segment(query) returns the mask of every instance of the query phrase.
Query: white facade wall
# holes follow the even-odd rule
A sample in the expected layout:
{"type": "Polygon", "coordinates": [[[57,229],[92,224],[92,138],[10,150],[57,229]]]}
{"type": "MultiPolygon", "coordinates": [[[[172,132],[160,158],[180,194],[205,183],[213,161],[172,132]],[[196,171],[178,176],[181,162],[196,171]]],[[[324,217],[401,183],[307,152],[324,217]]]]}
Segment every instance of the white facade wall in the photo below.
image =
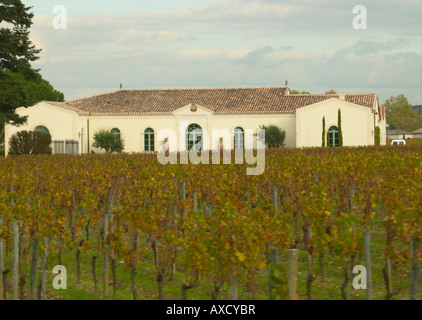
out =
{"type": "Polygon", "coordinates": [[[387,143],[387,134],[386,123],[386,119],[380,120],[379,116],[377,116],[378,122],[377,126],[380,128],[380,145],[386,145],[387,143]]]}
{"type": "MultiPolygon", "coordinates": [[[[6,126],[6,155],[8,151],[8,141],[13,134],[21,130],[33,130],[38,126],[45,126],[50,132],[53,140],[79,140],[79,153],[93,152],[105,152],[92,147],[94,133],[100,129],[119,129],[125,144],[124,152],[144,152],[144,130],[151,127],[155,134],[155,152],[163,143],[163,139],[158,142],[158,133],[162,130],[169,129],[175,131],[177,138],[177,150],[181,151],[186,150],[185,142],[186,138],[185,132],[188,125],[195,123],[201,126],[209,134],[208,145],[209,149],[219,145],[221,135],[213,136],[213,129],[222,130],[227,128],[230,132],[230,147],[233,148],[234,139],[233,132],[236,127],[241,127],[245,131],[251,128],[255,134],[260,125],[276,125],[286,131],[285,147],[316,147],[321,146],[322,138],[322,119],[324,115],[326,122],[325,127],[326,133],[331,126],[337,126],[338,109],[340,108],[342,115],[343,146],[373,145],[375,140],[374,121],[381,129],[381,144],[385,144],[386,139],[385,120],[379,122],[379,117],[374,115],[371,109],[339,99],[334,98],[297,109],[295,114],[247,115],[215,115],[213,111],[197,105],[196,112],[191,111],[191,104],[183,107],[166,116],[91,116],[79,115],[74,111],[55,106],[42,102],[30,108],[20,108],[16,111],[21,115],[29,115],[28,124],[20,127],[6,126]]],[[[228,142],[224,141],[224,147],[229,148],[228,142]]]]}
{"type": "Polygon", "coordinates": [[[22,125],[17,127],[8,125],[5,128],[5,151],[8,155],[9,144],[9,140],[11,136],[19,131],[34,131],[36,127],[43,126],[47,128],[52,136],[52,140],[78,140],[78,121],[80,118],[76,112],[58,107],[42,102],[41,102],[34,106],[27,108],[19,108],[15,111],[22,116],[28,116],[28,121],[26,125],[22,125]]]}
{"type": "MultiPolygon", "coordinates": [[[[145,147],[144,144],[144,131],[148,128],[153,128],[155,135],[155,152],[163,144],[164,140],[158,141],[158,132],[162,130],[170,129],[175,131],[177,138],[177,150],[186,150],[186,137],[185,133],[188,126],[194,123],[200,125],[203,130],[207,131],[209,136],[208,145],[210,150],[214,144],[219,145],[220,136],[213,136],[213,129],[221,130],[226,129],[230,130],[231,134],[231,147],[233,147],[233,132],[236,127],[240,127],[245,130],[252,129],[255,133],[259,126],[273,124],[278,126],[286,131],[286,139],[285,143],[287,147],[295,147],[296,140],[295,135],[295,116],[291,114],[285,115],[215,115],[199,110],[193,114],[189,114],[177,113],[173,115],[165,116],[128,116],[110,117],[98,116],[90,117],[89,123],[90,142],[92,146],[94,133],[100,129],[109,129],[116,128],[120,130],[121,136],[125,144],[124,152],[143,152],[145,147]]],[[[101,150],[90,147],[95,152],[102,152],[101,150]]],[[[225,147],[228,145],[224,142],[225,147]]]]}
{"type": "Polygon", "coordinates": [[[334,98],[300,108],[296,110],[296,147],[320,147],[322,143],[322,120],[325,115],[325,126],[326,136],[328,131],[331,126],[338,126],[338,109],[341,109],[343,142],[343,146],[355,146],[374,145],[374,115],[371,109],[342,100],[334,98]]]}

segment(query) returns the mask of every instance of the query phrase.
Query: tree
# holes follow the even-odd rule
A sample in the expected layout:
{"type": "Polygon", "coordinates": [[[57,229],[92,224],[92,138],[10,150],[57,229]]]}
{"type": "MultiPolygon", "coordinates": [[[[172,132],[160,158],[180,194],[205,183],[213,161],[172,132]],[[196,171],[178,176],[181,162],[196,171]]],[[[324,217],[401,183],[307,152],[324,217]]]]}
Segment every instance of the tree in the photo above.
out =
{"type": "Polygon", "coordinates": [[[381,138],[380,129],[378,126],[375,129],[375,145],[378,146],[380,145],[381,138]]]}
{"type": "Polygon", "coordinates": [[[32,68],[30,62],[37,60],[41,50],[36,48],[29,39],[29,29],[32,25],[33,13],[28,12],[32,7],[25,7],[20,0],[2,0],[0,4],[0,22],[5,22],[4,26],[0,29],[0,41],[1,45],[0,50],[0,66],[1,70],[10,70],[10,71],[24,74],[27,79],[36,75],[38,71],[32,68]]]}
{"type": "Polygon", "coordinates": [[[64,97],[62,93],[56,90],[46,81],[41,76],[38,70],[32,68],[31,63],[38,59],[38,55],[41,50],[36,48],[29,39],[29,29],[32,24],[33,14],[29,12],[30,7],[25,7],[20,0],[4,0],[0,2],[0,21],[1,25],[0,32],[0,141],[4,141],[4,125],[8,123],[14,125],[19,125],[25,123],[27,119],[16,114],[15,110],[20,107],[27,107],[33,105],[42,100],[59,101],[64,101],[64,97]]]}
{"type": "Polygon", "coordinates": [[[101,129],[94,133],[94,141],[93,145],[94,147],[104,149],[107,153],[114,152],[121,152],[124,148],[124,142],[121,137],[118,133],[112,131],[112,130],[101,129]]]}
{"type": "Polygon", "coordinates": [[[26,121],[26,117],[21,117],[15,113],[15,109],[22,106],[27,107],[45,99],[53,94],[52,100],[57,101],[64,100],[62,94],[52,88],[50,84],[43,79],[36,69],[32,69],[31,62],[36,61],[41,50],[36,48],[29,39],[29,29],[32,24],[33,13],[27,12],[32,8],[24,6],[20,0],[3,0],[0,4],[0,21],[3,25],[0,29],[0,123],[22,124],[26,121]]]}
{"type": "Polygon", "coordinates": [[[280,128],[274,125],[268,125],[270,126],[263,125],[258,128],[266,130],[265,131],[265,144],[270,148],[279,147],[283,147],[286,135],[286,132],[280,128]]]}
{"type": "Polygon", "coordinates": [[[322,147],[325,147],[325,115],[322,120],[322,147]]]}
{"type": "Polygon", "coordinates": [[[52,141],[49,133],[40,132],[36,131],[19,131],[10,138],[9,143],[9,155],[35,154],[51,154],[52,151],[50,146],[52,141]]]}
{"type": "MultiPolygon", "coordinates": [[[[5,69],[4,73],[8,78],[7,83],[6,83],[0,79],[0,97],[5,97],[15,105],[34,105],[41,101],[53,101],[64,102],[64,95],[59,91],[54,89],[54,87],[47,81],[43,79],[40,75],[36,75],[34,81],[27,81],[22,74],[9,72],[11,71],[5,69]]],[[[21,121],[13,121],[14,117],[18,117],[17,115],[10,113],[4,113],[0,111],[0,141],[4,141],[4,124],[8,122],[13,122],[18,125],[21,121]]]]}
{"type": "Polygon", "coordinates": [[[291,94],[309,94],[311,93],[304,90],[300,92],[299,90],[298,90],[293,89],[292,91],[291,89],[291,94]]]}
{"type": "Polygon", "coordinates": [[[338,109],[338,131],[339,141],[339,145],[340,147],[343,146],[343,139],[341,123],[341,111],[342,110],[338,109]]]}
{"type": "Polygon", "coordinates": [[[333,89],[330,90],[325,92],[325,94],[337,94],[337,92],[333,89]]]}
{"type": "Polygon", "coordinates": [[[31,62],[37,60],[40,50],[36,48],[29,39],[29,29],[32,24],[33,14],[28,12],[30,8],[23,5],[20,0],[4,0],[0,5],[0,22],[4,23],[0,31],[0,88],[2,89],[0,93],[0,111],[2,114],[0,121],[5,123],[20,124],[25,122],[26,118],[15,114],[15,109],[22,106],[28,106],[28,97],[22,85],[16,82],[9,72],[22,74],[26,80],[30,81],[35,80],[38,70],[31,68],[31,62]]]}
{"type": "Polygon", "coordinates": [[[384,104],[386,108],[387,114],[387,120],[390,126],[390,129],[397,129],[407,131],[413,131],[419,128],[419,120],[417,112],[411,106],[406,97],[402,94],[399,95],[386,100],[384,104]]]}
{"type": "Polygon", "coordinates": [[[418,114],[418,115],[422,115],[422,105],[415,105],[412,107],[418,114]]]}

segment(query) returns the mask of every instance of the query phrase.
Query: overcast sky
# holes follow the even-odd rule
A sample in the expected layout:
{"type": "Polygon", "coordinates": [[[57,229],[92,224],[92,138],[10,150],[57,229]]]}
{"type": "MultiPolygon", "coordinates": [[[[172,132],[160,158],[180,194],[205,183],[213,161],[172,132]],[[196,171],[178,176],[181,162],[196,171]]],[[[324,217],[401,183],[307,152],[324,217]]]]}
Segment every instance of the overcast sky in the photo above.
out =
{"type": "Polygon", "coordinates": [[[330,89],[347,93],[377,93],[382,104],[388,97],[404,93],[412,104],[422,104],[422,0],[349,1],[317,0],[131,0],[109,1],[87,0],[22,0],[35,13],[34,24],[31,29],[31,37],[36,46],[43,49],[39,60],[34,64],[53,86],[64,93],[66,100],[117,90],[122,82],[124,88],[136,89],[145,88],[281,86],[288,80],[290,88],[321,94],[330,89]],[[355,30],[352,23],[355,15],[352,8],[357,5],[364,5],[367,10],[367,30],[355,30]],[[63,5],[67,10],[67,30],[53,29],[53,7],[63,5]]]}

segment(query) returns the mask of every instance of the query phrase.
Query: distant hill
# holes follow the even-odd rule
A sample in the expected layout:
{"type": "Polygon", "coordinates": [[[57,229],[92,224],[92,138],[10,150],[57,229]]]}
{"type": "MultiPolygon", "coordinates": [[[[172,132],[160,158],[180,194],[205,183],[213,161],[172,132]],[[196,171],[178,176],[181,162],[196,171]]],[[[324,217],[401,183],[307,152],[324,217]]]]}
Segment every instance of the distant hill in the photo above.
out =
{"type": "Polygon", "coordinates": [[[412,108],[418,112],[418,115],[422,115],[422,105],[416,105],[412,107],[412,108]]]}

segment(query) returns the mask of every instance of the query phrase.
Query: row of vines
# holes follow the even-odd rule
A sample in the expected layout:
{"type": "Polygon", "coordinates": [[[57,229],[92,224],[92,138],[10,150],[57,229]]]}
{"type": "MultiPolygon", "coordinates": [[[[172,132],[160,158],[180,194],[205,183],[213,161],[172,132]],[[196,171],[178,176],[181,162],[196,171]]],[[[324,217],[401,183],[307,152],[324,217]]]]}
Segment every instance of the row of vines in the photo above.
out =
{"type": "MultiPolygon", "coordinates": [[[[292,264],[298,251],[307,254],[307,298],[312,300],[312,284],[316,277],[324,278],[324,269],[331,255],[341,259],[344,272],[344,282],[340,289],[343,299],[350,299],[353,266],[360,262],[369,266],[365,235],[381,234],[384,240],[382,248],[371,254],[380,255],[385,263],[383,271],[387,300],[395,295],[391,282],[398,264],[410,269],[409,293],[411,299],[417,299],[419,266],[421,260],[422,218],[422,146],[402,148],[373,147],[369,148],[321,148],[297,150],[267,149],[265,173],[259,176],[246,176],[246,165],[160,165],[154,155],[134,155],[32,156],[9,157],[0,161],[0,299],[48,299],[46,277],[50,265],[62,264],[62,253],[66,250],[73,254],[79,280],[81,257],[89,254],[92,260],[92,277],[100,284],[106,296],[116,291],[116,262],[122,262],[130,270],[133,299],[139,298],[135,282],[139,261],[148,256],[155,267],[158,299],[163,299],[163,283],[171,281],[176,271],[184,274],[181,298],[187,299],[189,290],[205,280],[213,286],[208,296],[216,300],[225,286],[231,287],[231,299],[238,299],[238,283],[246,283],[253,288],[259,273],[269,273],[268,298],[285,299],[296,297],[296,289],[292,285],[295,269],[290,268],[288,277],[279,276],[278,263],[283,253],[291,254],[292,264]],[[94,270],[98,263],[103,267],[100,278],[94,270]]],[[[366,297],[371,300],[371,286],[366,297]]]]}

